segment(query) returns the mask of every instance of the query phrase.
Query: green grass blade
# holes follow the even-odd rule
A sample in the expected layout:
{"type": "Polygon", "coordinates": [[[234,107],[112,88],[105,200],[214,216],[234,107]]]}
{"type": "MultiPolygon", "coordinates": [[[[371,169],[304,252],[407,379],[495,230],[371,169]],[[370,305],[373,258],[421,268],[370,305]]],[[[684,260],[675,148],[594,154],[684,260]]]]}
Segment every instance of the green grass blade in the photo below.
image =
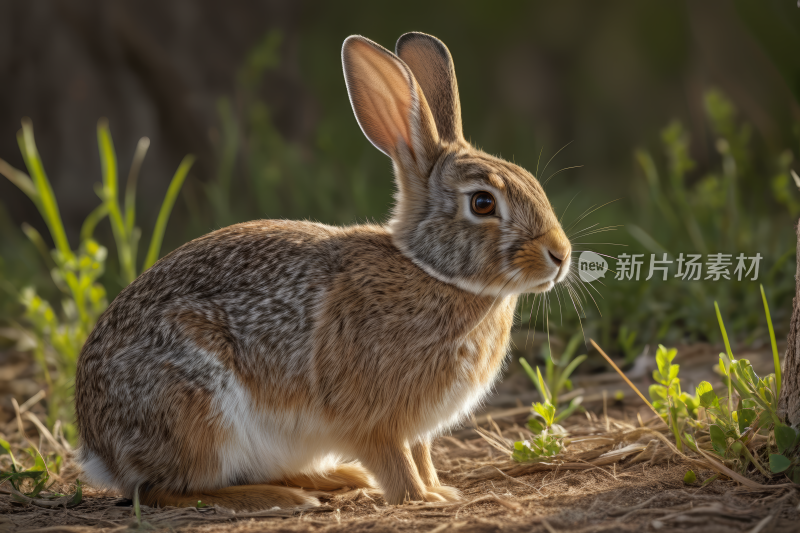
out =
{"type": "Polygon", "coordinates": [[[579,343],[583,341],[583,337],[580,335],[574,335],[568,343],[559,360],[559,366],[566,366],[572,358],[579,344],[579,343]]]}
{"type": "Polygon", "coordinates": [[[139,484],[137,484],[134,490],[133,499],[133,503],[134,513],[137,521],[137,525],[141,528],[141,512],[139,492],[139,484]]]}
{"type": "Polygon", "coordinates": [[[133,159],[126,183],[126,187],[124,201],[124,209],[126,230],[129,237],[132,233],[135,225],[135,214],[136,192],[139,173],[144,159],[150,144],[150,140],[146,137],[142,137],[137,144],[133,159]]]}
{"type": "Polygon", "coordinates": [[[121,212],[118,199],[118,185],[117,162],[107,120],[103,119],[98,122],[97,128],[98,144],[102,167],[104,194],[104,201],[108,209],[108,213],[118,252],[122,277],[126,283],[130,283],[136,277],[135,268],[131,260],[130,247],[125,224],[121,212]]]}
{"type": "Polygon", "coordinates": [[[195,159],[193,155],[187,155],[182,161],[173,177],[163,201],[151,239],[147,254],[141,271],[148,270],[159,258],[160,250],[167,223],[178,194],[187,175],[195,159]]]}
{"type": "Polygon", "coordinates": [[[714,306],[715,305],[716,314],[725,345],[727,355],[732,362],[734,360],[728,337],[726,331],[721,315],[718,304],[715,300],[714,306]]]}
{"type": "Polygon", "coordinates": [[[99,222],[108,215],[108,210],[107,205],[104,203],[94,209],[86,218],[82,226],[80,234],[81,242],[85,242],[88,240],[93,238],[93,234],[96,227],[99,222]]]}
{"type": "Polygon", "coordinates": [[[760,289],[766,317],[769,333],[773,355],[773,359],[775,371],[777,396],[780,397],[781,381],[781,374],[780,357],[777,348],[773,325],[763,285],[760,285],[760,289]]]}
{"type": "Polygon", "coordinates": [[[38,193],[31,179],[28,175],[12,166],[0,158],[0,174],[4,175],[8,179],[30,198],[38,207],[39,200],[38,193]]]}
{"type": "Polygon", "coordinates": [[[533,383],[536,384],[537,382],[537,378],[535,373],[532,368],[524,357],[519,357],[519,361],[521,365],[533,383]]]}
{"type": "MultiPolygon", "coordinates": [[[[726,349],[729,364],[733,363],[734,360],[728,337],[724,325],[717,301],[714,302],[716,314],[723,338],[726,349]]],[[[733,404],[732,391],[733,377],[729,367],[727,368],[728,378],[728,394],[729,420],[732,424],[733,404]]]]}
{"type": "Polygon", "coordinates": [[[581,355],[572,360],[568,366],[563,370],[555,387],[556,393],[557,394],[561,391],[567,380],[572,373],[583,361],[587,359],[588,355],[581,355]]]}
{"type": "Polygon", "coordinates": [[[22,223],[22,228],[23,232],[34,245],[42,257],[49,270],[57,267],[50,253],[49,247],[47,245],[39,232],[33,227],[26,223],[22,223]]]}
{"type": "Polygon", "coordinates": [[[42,162],[35,145],[32,124],[29,119],[23,119],[22,124],[22,130],[18,133],[17,138],[23,157],[37,192],[39,200],[37,206],[47,225],[57,249],[61,252],[65,259],[71,258],[73,254],[68,242],[58,207],[51,185],[45,173],[42,162]]]}

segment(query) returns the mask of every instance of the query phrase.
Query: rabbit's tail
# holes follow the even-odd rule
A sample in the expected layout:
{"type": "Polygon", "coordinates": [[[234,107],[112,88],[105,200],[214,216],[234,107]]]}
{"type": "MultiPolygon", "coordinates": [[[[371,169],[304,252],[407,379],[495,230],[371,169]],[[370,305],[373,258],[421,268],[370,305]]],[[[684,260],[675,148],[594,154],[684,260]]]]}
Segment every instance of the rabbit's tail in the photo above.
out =
{"type": "Polygon", "coordinates": [[[141,503],[150,506],[162,506],[193,507],[209,505],[215,505],[238,511],[256,511],[278,507],[283,509],[299,507],[303,508],[314,507],[320,505],[319,500],[301,489],[277,485],[238,485],[215,490],[201,491],[189,494],[174,494],[144,490],[140,492],[141,503]]]}
{"type": "Polygon", "coordinates": [[[332,469],[325,472],[310,474],[300,474],[285,478],[282,482],[288,485],[309,489],[325,491],[331,491],[341,489],[345,487],[353,489],[360,488],[372,488],[375,486],[368,472],[359,463],[343,463],[337,465],[332,469]]]}

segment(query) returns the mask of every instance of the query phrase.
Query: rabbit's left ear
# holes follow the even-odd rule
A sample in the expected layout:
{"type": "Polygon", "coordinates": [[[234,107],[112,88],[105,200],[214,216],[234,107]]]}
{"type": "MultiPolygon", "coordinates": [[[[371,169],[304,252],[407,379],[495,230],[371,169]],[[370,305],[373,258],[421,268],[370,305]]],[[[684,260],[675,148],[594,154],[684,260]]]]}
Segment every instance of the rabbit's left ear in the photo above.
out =
{"type": "Polygon", "coordinates": [[[443,42],[433,36],[418,32],[410,32],[401,36],[397,42],[395,52],[411,70],[421,89],[432,113],[441,140],[447,142],[457,142],[463,139],[460,102],[455,71],[451,55],[443,42]]]}
{"type": "Polygon", "coordinates": [[[354,34],[345,40],[342,51],[343,68],[348,92],[354,113],[363,132],[374,145],[393,159],[400,168],[412,174],[424,182],[440,148],[440,142],[435,123],[423,93],[409,68],[394,54],[370,40],[354,34]]]}

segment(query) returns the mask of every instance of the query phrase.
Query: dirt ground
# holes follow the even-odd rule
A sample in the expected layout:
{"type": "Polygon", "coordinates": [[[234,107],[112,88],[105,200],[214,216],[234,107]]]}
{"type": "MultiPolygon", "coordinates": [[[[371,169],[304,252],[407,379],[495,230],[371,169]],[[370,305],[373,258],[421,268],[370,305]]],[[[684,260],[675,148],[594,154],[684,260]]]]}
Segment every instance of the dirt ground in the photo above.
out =
{"type": "MultiPolygon", "coordinates": [[[[592,374],[576,378],[576,386],[584,389],[588,411],[572,417],[566,426],[574,440],[566,457],[548,464],[520,464],[512,462],[502,448],[525,432],[526,408],[519,403],[529,403],[530,387],[513,369],[483,413],[464,428],[435,442],[434,458],[442,483],[459,488],[464,500],[454,503],[413,503],[388,507],[378,490],[343,490],[333,493],[319,493],[323,506],[303,511],[277,509],[255,513],[236,513],[220,508],[187,509],[142,507],[142,528],[219,532],[272,531],[380,532],[385,531],[467,532],[593,532],[616,531],[779,532],[800,531],[800,487],[787,485],[785,479],[753,479],[762,486],[750,489],[723,477],[702,485],[715,472],[699,468],[692,458],[682,457],[669,445],[657,420],[647,420],[647,413],[628,391],[623,401],[597,400],[623,387],[611,374],[592,374]],[[697,482],[688,486],[682,479],[690,467],[697,475],[697,482]]],[[[131,501],[85,488],[83,502],[76,507],[51,509],[15,504],[0,486],[0,531],[119,531],[138,527],[131,501]]],[[[695,383],[708,377],[718,349],[698,347],[682,351],[679,357],[688,374],[695,366],[698,373],[695,383]]],[[[748,355],[757,367],[765,356],[759,352],[748,355]]],[[[66,478],[61,491],[72,489],[66,478]]],[[[647,378],[643,373],[641,385],[646,389],[647,378]]]]}

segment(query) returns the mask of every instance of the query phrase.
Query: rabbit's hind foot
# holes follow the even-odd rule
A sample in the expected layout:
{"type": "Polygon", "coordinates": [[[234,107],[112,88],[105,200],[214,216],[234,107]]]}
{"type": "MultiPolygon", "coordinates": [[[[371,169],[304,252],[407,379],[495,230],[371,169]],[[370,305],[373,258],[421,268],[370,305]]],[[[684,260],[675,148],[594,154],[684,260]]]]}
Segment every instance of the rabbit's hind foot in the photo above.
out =
{"type": "Polygon", "coordinates": [[[306,508],[320,506],[319,500],[300,489],[276,485],[238,485],[215,490],[210,490],[187,494],[171,494],[144,492],[140,495],[142,504],[153,506],[195,507],[199,505],[214,505],[238,511],[255,511],[269,509],[276,507],[283,509],[290,508],[306,508]]]}
{"type": "Polygon", "coordinates": [[[437,501],[442,501],[454,502],[462,500],[462,493],[456,488],[448,486],[439,485],[437,486],[432,486],[426,487],[427,491],[426,501],[435,501],[439,498],[442,498],[437,501]]]}
{"type": "Polygon", "coordinates": [[[369,473],[358,463],[343,463],[337,465],[332,469],[328,471],[314,474],[300,474],[286,478],[282,481],[288,485],[309,489],[325,491],[332,491],[341,489],[346,487],[351,489],[364,488],[373,488],[374,484],[369,473]]]}

